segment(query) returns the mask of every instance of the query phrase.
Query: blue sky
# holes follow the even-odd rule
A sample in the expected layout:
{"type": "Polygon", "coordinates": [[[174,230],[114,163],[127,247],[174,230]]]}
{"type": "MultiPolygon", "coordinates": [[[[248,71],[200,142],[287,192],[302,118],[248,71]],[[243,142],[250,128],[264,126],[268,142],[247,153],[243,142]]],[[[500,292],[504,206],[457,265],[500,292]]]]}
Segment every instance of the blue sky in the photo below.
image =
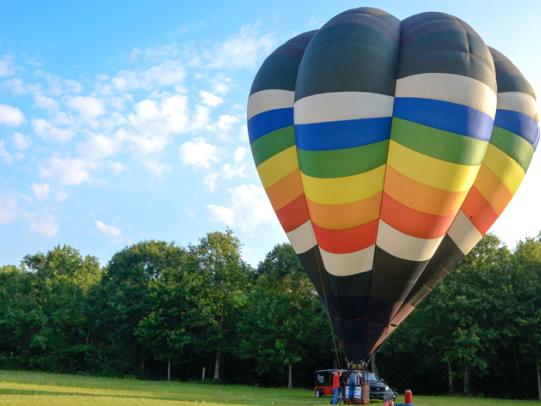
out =
{"type": "MultiPolygon", "coordinates": [[[[4,3],[0,17],[0,264],[18,264],[23,256],[66,243],[77,247],[84,254],[97,255],[104,265],[112,254],[128,244],[147,239],[170,240],[182,245],[194,243],[208,231],[232,228],[242,241],[245,258],[254,265],[277,243],[286,240],[264,195],[249,153],[245,122],[245,104],[253,75],[266,55],[291,36],[318,27],[339,12],[357,6],[377,6],[401,18],[423,11],[445,11],[459,16],[475,28],[488,44],[502,51],[518,66],[541,94],[540,2],[534,1],[509,2],[441,1],[264,1],[260,2],[102,1],[21,1],[4,3]]],[[[541,158],[535,157],[521,189],[493,231],[511,245],[526,235],[536,235],[541,228],[540,198],[541,158]]]]}

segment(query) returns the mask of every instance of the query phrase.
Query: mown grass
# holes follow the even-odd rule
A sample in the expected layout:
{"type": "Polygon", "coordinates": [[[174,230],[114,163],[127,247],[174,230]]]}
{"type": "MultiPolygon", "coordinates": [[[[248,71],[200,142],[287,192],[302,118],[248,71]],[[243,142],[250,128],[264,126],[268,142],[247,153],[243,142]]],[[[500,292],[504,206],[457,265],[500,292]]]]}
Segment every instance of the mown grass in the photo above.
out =
{"type": "MultiPolygon", "coordinates": [[[[248,405],[297,405],[301,406],[316,405],[328,405],[329,399],[316,399],[311,391],[302,389],[260,388],[247,386],[151,381],[142,381],[134,379],[121,379],[15,371],[0,371],[0,405],[21,406],[142,406],[191,406],[201,404],[208,406],[223,405],[239,406],[248,405]]],[[[430,397],[414,396],[415,406],[516,406],[539,405],[539,402],[531,401],[501,400],[475,398],[447,397],[430,397]]]]}

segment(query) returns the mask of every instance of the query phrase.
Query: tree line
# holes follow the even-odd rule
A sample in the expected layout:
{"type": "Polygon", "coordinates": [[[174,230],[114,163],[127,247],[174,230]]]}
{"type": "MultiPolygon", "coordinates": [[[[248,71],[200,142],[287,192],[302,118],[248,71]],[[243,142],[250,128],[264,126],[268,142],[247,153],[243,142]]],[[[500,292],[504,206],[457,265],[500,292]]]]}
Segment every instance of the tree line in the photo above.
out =
{"type": "MultiPolygon", "coordinates": [[[[276,245],[255,268],[242,260],[240,242],[231,231],[210,233],[186,248],[160,241],[144,241],[122,249],[103,268],[95,257],[82,255],[72,246],[58,246],[48,252],[25,256],[20,265],[0,266],[0,368],[122,376],[156,379],[206,380],[271,386],[284,385],[309,387],[313,382],[314,369],[336,366],[336,345],[325,309],[289,244],[276,245]]],[[[373,365],[389,384],[400,390],[409,386],[419,393],[468,393],[506,397],[537,397],[540,384],[541,338],[541,241],[527,238],[512,252],[494,236],[488,235],[468,256],[429,296],[378,352],[373,365]]]]}

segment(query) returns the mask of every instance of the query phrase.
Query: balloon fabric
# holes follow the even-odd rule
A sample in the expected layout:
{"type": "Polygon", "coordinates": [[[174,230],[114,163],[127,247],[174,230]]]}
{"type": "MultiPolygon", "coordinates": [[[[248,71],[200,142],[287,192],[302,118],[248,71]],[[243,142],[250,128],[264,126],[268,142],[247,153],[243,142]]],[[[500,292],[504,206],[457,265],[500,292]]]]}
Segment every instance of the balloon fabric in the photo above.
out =
{"type": "Polygon", "coordinates": [[[501,53],[487,46],[473,28],[458,18],[444,13],[423,13],[401,20],[384,11],[372,8],[356,8],[337,15],[319,29],[296,36],[275,50],[262,64],[252,84],[247,112],[249,139],[256,168],[276,215],[320,296],[324,301],[347,360],[365,360],[483,237],[508,204],[523,179],[539,139],[535,93],[520,71],[501,53]]]}

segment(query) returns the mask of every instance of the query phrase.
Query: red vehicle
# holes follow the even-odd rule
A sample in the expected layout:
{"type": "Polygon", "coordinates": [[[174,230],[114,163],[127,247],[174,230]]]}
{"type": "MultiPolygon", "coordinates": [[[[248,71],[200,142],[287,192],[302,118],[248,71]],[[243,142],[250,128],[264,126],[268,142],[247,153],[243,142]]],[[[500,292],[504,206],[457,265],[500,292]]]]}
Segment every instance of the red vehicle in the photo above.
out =
{"type": "Polygon", "coordinates": [[[339,371],[346,372],[345,370],[335,369],[327,369],[325,370],[319,370],[315,372],[314,379],[314,392],[317,397],[321,397],[325,395],[332,395],[332,373],[335,371],[339,371]]]}

